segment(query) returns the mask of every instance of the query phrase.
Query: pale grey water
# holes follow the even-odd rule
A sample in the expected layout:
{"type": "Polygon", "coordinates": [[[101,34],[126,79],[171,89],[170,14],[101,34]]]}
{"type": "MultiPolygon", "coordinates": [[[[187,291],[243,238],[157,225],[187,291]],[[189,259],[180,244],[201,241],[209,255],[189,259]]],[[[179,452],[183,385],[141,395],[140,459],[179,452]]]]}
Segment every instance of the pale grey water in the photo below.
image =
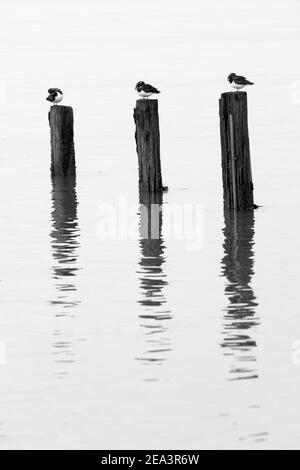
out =
{"type": "Polygon", "coordinates": [[[0,79],[6,86],[7,103],[1,103],[0,118],[0,306],[0,339],[6,346],[6,364],[0,365],[0,448],[157,448],[299,448],[300,428],[300,369],[291,346],[300,339],[299,284],[299,225],[300,71],[298,58],[300,42],[299,1],[254,1],[242,5],[237,1],[136,1],[59,1],[44,2],[11,0],[0,15],[0,79]],[[130,204],[138,204],[137,171],[132,110],[135,102],[134,83],[143,79],[163,89],[159,100],[164,181],[171,189],[163,198],[163,206],[186,203],[204,205],[204,245],[199,251],[187,250],[185,242],[166,238],[163,212],[160,240],[101,240],[97,233],[101,204],[119,204],[120,198],[130,204]],[[263,206],[253,214],[243,215],[234,220],[223,212],[218,119],[218,97],[227,87],[225,77],[232,71],[245,74],[257,84],[248,93],[251,146],[256,202],[263,206]],[[63,88],[66,103],[74,107],[78,174],[76,183],[51,182],[46,92],[51,85],[63,88]]]}

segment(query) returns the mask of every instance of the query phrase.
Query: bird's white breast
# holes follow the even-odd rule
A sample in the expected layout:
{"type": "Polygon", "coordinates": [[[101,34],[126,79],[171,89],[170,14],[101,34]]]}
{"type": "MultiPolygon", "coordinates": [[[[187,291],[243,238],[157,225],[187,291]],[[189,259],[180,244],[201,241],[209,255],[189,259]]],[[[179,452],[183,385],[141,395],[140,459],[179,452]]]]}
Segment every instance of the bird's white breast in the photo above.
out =
{"type": "Polygon", "coordinates": [[[62,101],[63,97],[63,95],[59,93],[58,93],[54,100],[54,103],[58,103],[62,101]]]}
{"type": "Polygon", "coordinates": [[[138,91],[139,96],[144,97],[149,97],[154,93],[150,92],[146,92],[142,90],[139,92],[138,91]]]}
{"type": "Polygon", "coordinates": [[[244,88],[246,85],[241,84],[237,84],[233,82],[231,83],[231,87],[237,90],[244,88]]]}

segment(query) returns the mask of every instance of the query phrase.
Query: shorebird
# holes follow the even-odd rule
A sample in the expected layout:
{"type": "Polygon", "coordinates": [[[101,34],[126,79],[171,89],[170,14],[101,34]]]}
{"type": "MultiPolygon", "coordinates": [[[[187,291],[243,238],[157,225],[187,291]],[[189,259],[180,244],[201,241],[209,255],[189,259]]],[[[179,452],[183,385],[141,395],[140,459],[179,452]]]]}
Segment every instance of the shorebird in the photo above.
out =
{"type": "Polygon", "coordinates": [[[49,95],[46,99],[51,102],[57,105],[58,103],[62,101],[63,97],[63,94],[61,90],[57,88],[50,88],[48,91],[49,95]]]}
{"type": "Polygon", "coordinates": [[[236,91],[237,91],[243,88],[248,85],[254,85],[254,83],[247,80],[245,77],[236,75],[235,73],[231,73],[228,77],[228,81],[230,84],[232,88],[236,89],[236,91]]]}
{"type": "Polygon", "coordinates": [[[145,84],[145,82],[141,81],[139,81],[136,85],[136,87],[135,88],[138,94],[145,99],[146,97],[147,99],[153,94],[159,94],[160,92],[160,91],[156,89],[156,88],[149,84],[145,84]]]}

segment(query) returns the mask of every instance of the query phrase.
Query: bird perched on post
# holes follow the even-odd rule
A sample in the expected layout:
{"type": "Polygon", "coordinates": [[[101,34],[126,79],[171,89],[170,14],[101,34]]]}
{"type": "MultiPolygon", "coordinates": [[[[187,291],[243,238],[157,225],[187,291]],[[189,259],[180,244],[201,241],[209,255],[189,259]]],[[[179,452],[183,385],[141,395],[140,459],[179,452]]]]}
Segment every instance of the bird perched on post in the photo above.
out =
{"type": "Polygon", "coordinates": [[[62,101],[63,97],[63,94],[61,90],[57,88],[51,88],[48,90],[49,96],[45,99],[57,105],[58,103],[62,101]]]}
{"type": "Polygon", "coordinates": [[[228,81],[230,84],[232,88],[236,89],[236,91],[237,91],[243,88],[248,85],[254,85],[254,83],[247,80],[245,77],[236,75],[235,73],[231,73],[228,77],[228,81]]]}
{"type": "Polygon", "coordinates": [[[145,99],[146,97],[147,99],[153,94],[158,94],[161,92],[150,84],[145,84],[145,82],[141,81],[140,81],[136,84],[136,86],[135,88],[138,94],[145,99]]]}

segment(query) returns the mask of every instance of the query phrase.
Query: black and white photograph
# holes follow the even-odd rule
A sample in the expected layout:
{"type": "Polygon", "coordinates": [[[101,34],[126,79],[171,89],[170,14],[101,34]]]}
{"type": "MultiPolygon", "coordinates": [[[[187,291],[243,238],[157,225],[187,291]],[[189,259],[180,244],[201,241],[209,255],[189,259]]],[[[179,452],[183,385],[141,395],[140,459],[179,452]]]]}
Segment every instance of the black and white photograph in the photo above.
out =
{"type": "Polygon", "coordinates": [[[300,450],[300,182],[300,0],[184,0],[11,0],[1,2],[0,31],[0,451],[93,451],[95,468],[119,465],[128,469],[148,465],[200,466],[202,450],[300,450]]]}

